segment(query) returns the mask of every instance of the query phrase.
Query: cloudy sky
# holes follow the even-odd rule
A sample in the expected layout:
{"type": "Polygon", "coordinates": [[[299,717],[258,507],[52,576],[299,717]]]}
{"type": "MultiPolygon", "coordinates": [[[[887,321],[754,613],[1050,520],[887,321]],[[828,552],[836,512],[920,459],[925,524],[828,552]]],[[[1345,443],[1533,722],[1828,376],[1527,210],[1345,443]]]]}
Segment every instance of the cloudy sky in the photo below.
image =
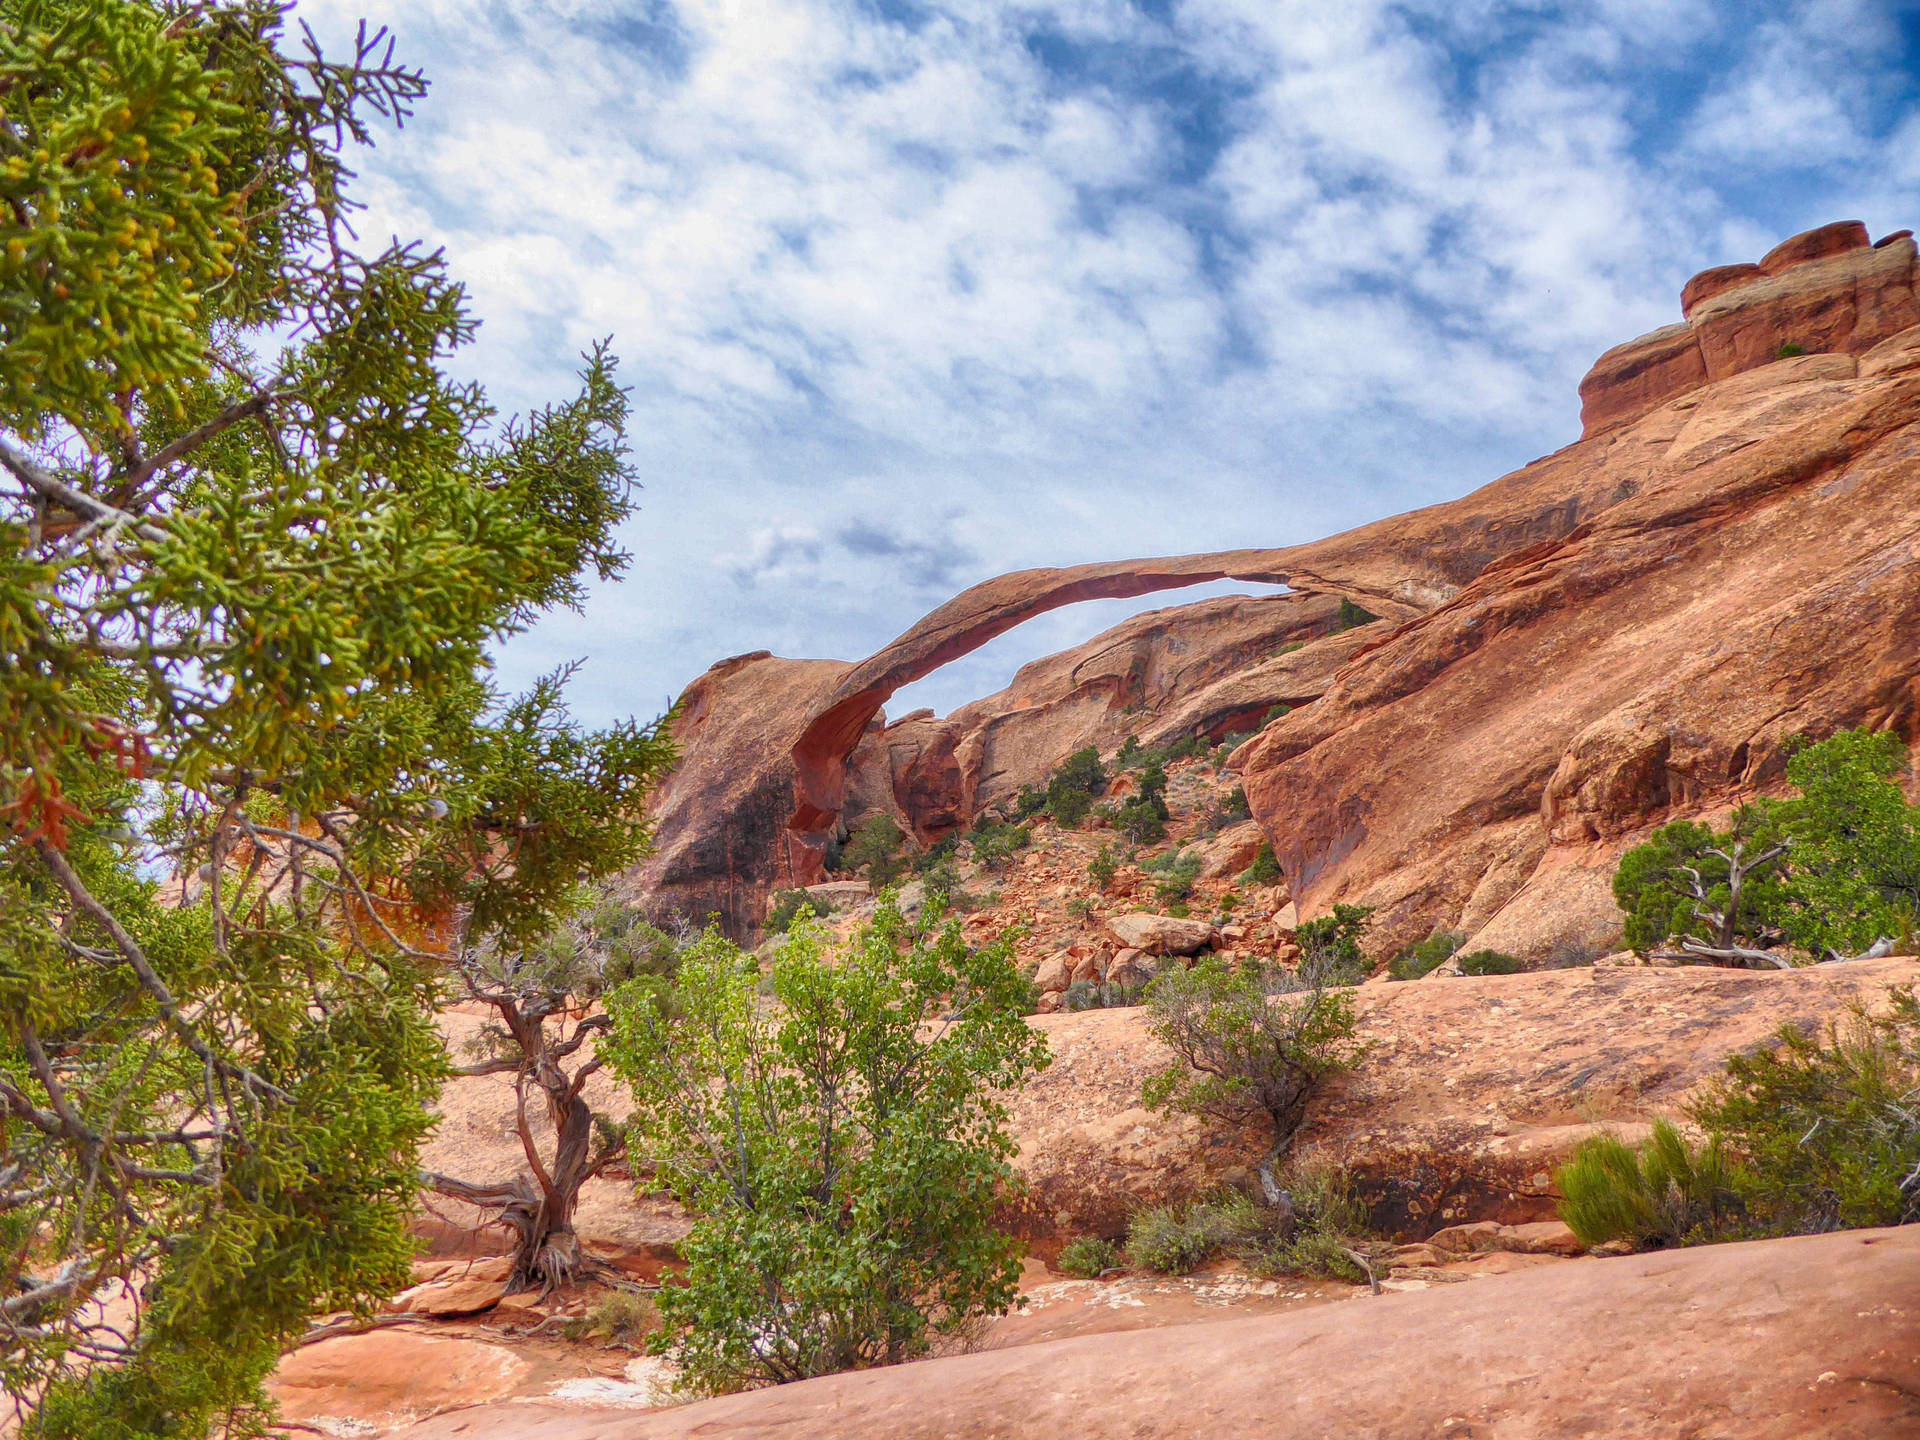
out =
{"type": "MultiPolygon", "coordinates": [[[[567,657],[586,660],[573,692],[583,718],[650,715],[715,659],[748,650],[859,659],[965,585],[1013,568],[1296,542],[1460,494],[1578,435],[1576,383],[1600,350],[1677,317],[1680,284],[1705,265],[1753,259],[1786,234],[1837,218],[1863,218],[1876,235],[1920,222],[1920,0],[1597,0],[1563,5],[1492,0],[632,0],[304,0],[299,12],[336,40],[359,14],[389,24],[435,85],[413,122],[362,159],[363,235],[443,244],[484,326],[462,363],[510,411],[566,394],[580,350],[610,334],[633,396],[632,454],[647,488],[627,534],[632,573],[505,649],[502,675],[516,685],[567,657]]],[[[896,698],[944,710],[1000,686],[1019,662],[1075,642],[1159,599],[1081,606],[1035,621],[896,698]]]]}

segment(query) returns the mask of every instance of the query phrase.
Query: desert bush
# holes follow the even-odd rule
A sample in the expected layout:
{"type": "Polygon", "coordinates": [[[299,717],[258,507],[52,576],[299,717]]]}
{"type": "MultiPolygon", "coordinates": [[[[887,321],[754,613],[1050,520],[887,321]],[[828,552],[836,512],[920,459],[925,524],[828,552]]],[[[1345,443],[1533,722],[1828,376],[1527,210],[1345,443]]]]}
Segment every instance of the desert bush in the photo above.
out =
{"type": "Polygon", "coordinates": [[[1296,965],[1303,980],[1312,985],[1343,985],[1356,983],[1365,976],[1367,965],[1360,943],[1372,914],[1372,908],[1337,903],[1329,914],[1302,924],[1296,930],[1295,939],[1302,952],[1296,965]]]}
{"type": "Polygon", "coordinates": [[[998,870],[1006,865],[1017,851],[1028,847],[1032,840],[1031,826],[1025,824],[1011,825],[985,816],[975,827],[972,837],[974,862],[987,870],[998,870]]]}
{"type": "Polygon", "coordinates": [[[943,910],[960,908],[960,898],[962,894],[962,878],[950,854],[923,872],[921,879],[925,901],[929,906],[938,903],[943,910]]]}
{"type": "Polygon", "coordinates": [[[1155,887],[1156,898],[1164,905],[1181,904],[1192,897],[1202,865],[1201,856],[1182,854],[1177,856],[1168,857],[1169,863],[1157,867],[1161,876],[1155,887]]]}
{"type": "Polygon", "coordinates": [[[1785,359],[1805,355],[1809,353],[1805,347],[1795,342],[1788,341],[1781,344],[1776,352],[1775,359],[1785,359]]]}
{"type": "Polygon", "coordinates": [[[1287,704],[1282,703],[1273,705],[1263,716],[1262,723],[1263,728],[1278,719],[1290,714],[1293,707],[1287,704]]]}
{"type": "Polygon", "coordinates": [[[1343,597],[1338,612],[1338,628],[1343,631],[1374,622],[1378,616],[1366,610],[1350,599],[1343,597]]]}
{"type": "Polygon", "coordinates": [[[910,925],[884,896],[873,920],[830,959],[819,927],[803,920],[773,966],[771,1005],[756,1004],[737,949],[713,928],[685,954],[677,991],[683,1018],[673,1022],[647,996],[610,998],[613,1027],[600,1049],[635,1097],[629,1142],[695,1220],[683,1246],[685,1282],[661,1289],[657,1301],[665,1327],[651,1344],[676,1358],[685,1389],[708,1394],[914,1358],[1009,1307],[1015,1296],[1022,1247],[994,1224],[999,1206],[1020,1194],[1004,1096],[1047,1064],[1046,1041],[1021,1018],[1029,988],[1013,964],[1010,939],[972,950],[953,921],[931,935],[910,925]]]}
{"type": "Polygon", "coordinates": [[[1045,812],[1047,808],[1047,796],[1044,789],[1031,785],[1025,785],[1020,788],[1014,800],[1014,811],[1016,820],[1026,820],[1045,812]]]}
{"type": "Polygon", "coordinates": [[[1136,735],[1128,735],[1116,755],[1115,764],[1116,770],[1127,769],[1136,769],[1145,764],[1147,754],[1136,735]]]}
{"type": "Polygon", "coordinates": [[[1488,949],[1482,949],[1460,957],[1455,962],[1460,974],[1470,976],[1508,975],[1524,972],[1527,968],[1525,962],[1509,954],[1488,949]]]}
{"type": "Polygon", "coordinates": [[[1687,820],[1665,826],[1623,856],[1613,882],[1616,901],[1627,914],[1625,941],[1643,955],[1662,947],[1679,957],[1736,965],[1782,965],[1770,950],[1786,941],[1811,954],[1838,957],[1871,949],[1885,954],[1897,941],[1911,938],[1920,903],[1920,808],[1907,803],[1898,778],[1908,765],[1905,748],[1894,735],[1844,732],[1796,753],[1788,762],[1787,778],[1801,793],[1791,800],[1755,802],[1736,811],[1725,831],[1687,820]]]}
{"type": "Polygon", "coordinates": [[[1220,1254],[1258,1241],[1268,1220],[1250,1198],[1238,1190],[1225,1190],[1184,1205],[1158,1207],[1140,1211],[1130,1222],[1126,1247],[1127,1258],[1132,1265],[1166,1274],[1187,1274],[1220,1254]]]}
{"type": "Polygon", "coordinates": [[[926,849],[913,859],[912,868],[916,873],[924,875],[942,864],[950,865],[957,855],[959,835],[949,834],[926,849]]]}
{"type": "Polygon", "coordinates": [[[1355,1257],[1357,1247],[1365,1240],[1366,1216],[1345,1175],[1332,1167],[1295,1162],[1279,1178],[1285,1198],[1286,1225],[1274,1224],[1239,1243],[1234,1253],[1253,1273],[1263,1275],[1304,1275],[1358,1282],[1373,1278],[1355,1257]]]}
{"type": "Polygon", "coordinates": [[[658,1325],[658,1311],[650,1297],[638,1290],[622,1286],[612,1291],[583,1315],[571,1318],[564,1326],[562,1333],[572,1341],[595,1341],[608,1346],[635,1347],[658,1325]]]}
{"type": "Polygon", "coordinates": [[[1117,1266],[1121,1258],[1119,1250],[1111,1241],[1090,1235],[1077,1236],[1063,1248],[1054,1266],[1062,1273],[1075,1278],[1092,1279],[1117,1266]]]}
{"type": "Polygon", "coordinates": [[[1240,877],[1241,882],[1251,887],[1274,885],[1283,877],[1270,843],[1263,842],[1254,859],[1240,877]]]}
{"type": "Polygon", "coordinates": [[[1108,779],[1094,747],[1087,747],[1073,753],[1057,768],[1049,779],[1045,799],[1046,806],[1058,824],[1065,828],[1078,828],[1093,807],[1094,799],[1106,790],[1108,779]]]}
{"type": "Polygon", "coordinates": [[[1541,968],[1548,970],[1559,970],[1591,967],[1599,958],[1621,948],[1618,944],[1608,943],[1596,944],[1563,938],[1554,942],[1541,968]]]}
{"type": "Polygon", "coordinates": [[[1110,845],[1104,843],[1089,862],[1087,869],[1090,881],[1103,893],[1110,888],[1117,874],[1119,862],[1110,845]]]}
{"type": "Polygon", "coordinates": [[[1082,896],[1069,899],[1064,907],[1068,915],[1081,925],[1090,924],[1096,910],[1095,902],[1091,898],[1082,896]]]}
{"type": "Polygon", "coordinates": [[[1157,798],[1148,799],[1136,796],[1129,798],[1113,810],[1113,825],[1133,844],[1139,846],[1156,844],[1165,838],[1168,816],[1165,803],[1157,798]]]}
{"type": "Polygon", "coordinates": [[[1168,967],[1145,988],[1150,1030],[1176,1057],[1146,1081],[1142,1099],[1149,1108],[1170,1108],[1238,1124],[1258,1116],[1270,1126],[1272,1146],[1262,1170],[1263,1183],[1277,1195],[1273,1167],[1303,1120],[1308,1101],[1326,1077],[1352,1067],[1360,1053],[1353,1039],[1356,1023],[1350,995],[1276,967],[1250,962],[1235,971],[1211,956],[1188,968],[1168,967]]]}
{"type": "Polygon", "coordinates": [[[1458,934],[1437,929],[1426,939],[1404,948],[1389,962],[1388,975],[1393,981],[1404,981],[1418,979],[1430,973],[1452,957],[1465,938],[1458,934]]]}
{"type": "Polygon", "coordinates": [[[908,863],[902,852],[906,837],[897,823],[888,814],[876,813],[864,821],[851,835],[843,851],[843,861],[847,869],[864,872],[876,890],[893,883],[906,871],[908,863]]]}
{"type": "Polygon", "coordinates": [[[1888,1012],[1877,1016],[1858,1006],[1820,1035],[1787,1028],[1779,1032],[1772,1047],[1730,1058],[1724,1080],[1695,1106],[1691,1115],[1741,1163],[1734,1183],[1757,1229],[1780,1234],[1920,1221],[1920,1007],[1911,987],[1891,992],[1888,1012]]]}
{"type": "Polygon", "coordinates": [[[1646,1249],[1717,1237],[1733,1223],[1739,1210],[1732,1172],[1718,1137],[1711,1137],[1700,1147],[1691,1146],[1671,1122],[1660,1120],[1647,1144],[1635,1149],[1613,1135],[1596,1136],[1580,1144],[1572,1160],[1556,1172],[1561,1218],[1588,1247],[1623,1239],[1646,1249]]]}
{"type": "Polygon", "coordinates": [[[803,911],[820,918],[829,913],[830,907],[825,899],[809,895],[805,889],[788,889],[774,892],[765,926],[766,934],[786,934],[794,921],[803,911]]]}

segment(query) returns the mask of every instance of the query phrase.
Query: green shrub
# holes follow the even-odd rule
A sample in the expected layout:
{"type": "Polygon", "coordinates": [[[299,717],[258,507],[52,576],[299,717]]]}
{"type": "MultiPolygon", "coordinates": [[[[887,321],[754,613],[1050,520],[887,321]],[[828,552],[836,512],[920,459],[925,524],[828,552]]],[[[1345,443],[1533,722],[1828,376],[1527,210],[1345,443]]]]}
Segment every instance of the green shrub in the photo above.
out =
{"type": "Polygon", "coordinates": [[[1031,827],[1026,824],[1011,825],[989,818],[985,818],[975,826],[972,838],[975,863],[988,870],[1002,869],[1017,851],[1028,847],[1032,840],[1031,827]]]}
{"type": "Polygon", "coordinates": [[[1046,811],[1048,804],[1048,797],[1044,790],[1034,785],[1021,786],[1015,801],[1015,814],[1017,819],[1024,820],[1029,819],[1046,811]]]}
{"type": "Polygon", "coordinates": [[[1193,895],[1203,861],[1199,855],[1182,855],[1171,859],[1171,863],[1164,866],[1162,876],[1155,888],[1156,897],[1164,905],[1176,905],[1184,902],[1193,895]]]}
{"type": "Polygon", "coordinates": [[[1272,724],[1276,720],[1290,714],[1293,707],[1282,703],[1273,706],[1267,711],[1262,720],[1262,727],[1272,724]]]}
{"type": "Polygon", "coordinates": [[[1316,985],[1344,985],[1357,983],[1365,975],[1367,966],[1360,942],[1372,913],[1372,908],[1337,903],[1330,914],[1300,925],[1296,930],[1295,939],[1301,950],[1298,969],[1303,980],[1316,985]]]}
{"type": "Polygon", "coordinates": [[[1561,1217],[1585,1245],[1594,1246],[1621,1239],[1647,1249],[1718,1237],[1733,1223],[1739,1207],[1731,1170],[1717,1136],[1696,1150],[1670,1121],[1657,1121],[1651,1139],[1637,1150],[1610,1134],[1583,1141],[1571,1161],[1556,1172],[1561,1217]]]}
{"type": "Polygon", "coordinates": [[[929,847],[912,861],[912,867],[916,872],[923,875],[943,864],[949,864],[957,854],[959,839],[958,834],[949,834],[929,847]]]}
{"type": "Polygon", "coordinates": [[[1015,1300],[1022,1246],[995,1223],[1000,1206],[1020,1192],[1004,1097],[1048,1063],[1046,1041],[1019,1013],[1029,990],[1013,963],[1010,939],[971,949],[954,921],[932,936],[916,930],[884,896],[872,923],[829,958],[818,930],[802,925],[771,971],[774,1004],[756,1004],[737,950],[713,927],[682,959],[677,1023],[644,996],[629,1004],[623,991],[608,1003],[614,1027],[597,1048],[635,1098],[629,1137],[636,1163],[648,1165],[692,1217],[683,1282],[662,1288],[656,1301],[666,1328],[651,1343],[675,1357],[685,1389],[710,1394],[916,1358],[942,1339],[962,1338],[1015,1300]]]}
{"type": "Polygon", "coordinates": [[[1254,859],[1240,877],[1241,882],[1251,887],[1261,887],[1275,885],[1283,876],[1270,842],[1263,842],[1254,859]]]}
{"type": "Polygon", "coordinates": [[[1113,824],[1133,845],[1150,845],[1165,839],[1168,817],[1164,801],[1131,797],[1113,811],[1113,824]]]}
{"type": "Polygon", "coordinates": [[[766,933],[770,935],[788,933],[796,917],[804,910],[818,917],[824,917],[831,909],[826,900],[809,895],[804,889],[789,889],[775,892],[765,925],[766,933]]]}
{"type": "Polygon", "coordinates": [[[1781,344],[1776,353],[1776,359],[1785,359],[1805,355],[1809,353],[1807,349],[1798,343],[1789,341],[1781,344]]]}
{"type": "Polygon", "coordinates": [[[1052,775],[1047,786],[1046,803],[1056,822],[1065,828],[1078,828],[1092,808],[1094,799],[1106,790],[1108,778],[1100,763],[1097,749],[1086,747],[1070,755],[1052,775]]]}
{"type": "Polygon", "coordinates": [[[1278,1178],[1291,1208],[1291,1224],[1273,1227],[1241,1243],[1235,1253],[1252,1273],[1263,1275],[1304,1275],[1358,1282],[1370,1278],[1352,1254],[1365,1232],[1365,1211],[1354,1197],[1345,1175],[1330,1167],[1296,1164],[1278,1178]]]}
{"type": "Polygon", "coordinates": [[[921,880],[927,905],[938,903],[943,910],[957,909],[956,901],[962,893],[962,879],[950,853],[923,872],[921,880]]]}
{"type": "Polygon", "coordinates": [[[1725,832],[1687,820],[1667,825],[1623,856],[1613,882],[1615,899],[1628,916],[1624,939],[1642,955],[1663,946],[1684,957],[1724,964],[1779,964],[1767,951],[1786,941],[1813,955],[1842,956],[1911,937],[1920,908],[1920,807],[1907,803],[1898,778],[1907,769],[1906,749],[1894,735],[1844,732],[1791,756],[1786,777],[1801,792],[1794,800],[1757,802],[1737,810],[1725,832]]]}
{"type": "Polygon", "coordinates": [[[1145,990],[1150,1032],[1173,1052],[1174,1058],[1145,1082],[1142,1101],[1150,1108],[1168,1108],[1236,1123],[1258,1115],[1270,1125],[1273,1143],[1268,1170],[1301,1124],[1308,1101],[1326,1077],[1352,1067],[1361,1053],[1353,1040],[1356,1022],[1350,995],[1278,968],[1249,962],[1234,970],[1213,956],[1188,968],[1170,967],[1157,975],[1145,990]]]}
{"type": "Polygon", "coordinates": [[[1527,968],[1525,962],[1509,954],[1488,949],[1483,949],[1460,957],[1456,963],[1459,972],[1466,976],[1510,975],[1524,972],[1527,968]]]}
{"type": "Polygon", "coordinates": [[[1735,1184],[1757,1228],[1778,1235],[1920,1221],[1920,1117],[1914,1101],[1920,1094],[1920,1008],[1910,987],[1891,992],[1888,1012],[1875,1017],[1859,1006],[1820,1036],[1783,1028],[1772,1048],[1731,1057],[1723,1083],[1695,1106],[1692,1114],[1742,1165],[1735,1184]]]}
{"type": "Polygon", "coordinates": [[[1343,631],[1374,622],[1380,617],[1366,610],[1348,598],[1342,597],[1338,615],[1338,628],[1343,631]]]}
{"type": "Polygon", "coordinates": [[[1110,888],[1117,873],[1119,863],[1109,844],[1103,843],[1088,865],[1089,879],[1104,893],[1110,888]]]}
{"type": "Polygon", "coordinates": [[[1083,925],[1090,923],[1095,912],[1095,903],[1091,898],[1082,896],[1069,899],[1064,907],[1068,915],[1083,925]]]}
{"type": "Polygon", "coordinates": [[[901,855],[906,836],[891,816],[879,813],[868,818],[852,834],[843,852],[843,861],[847,868],[856,871],[865,870],[868,879],[876,890],[891,884],[907,870],[907,862],[901,855]]]}
{"type": "Polygon", "coordinates": [[[1406,981],[1420,978],[1430,973],[1451,958],[1466,937],[1454,933],[1437,930],[1426,939],[1406,947],[1389,962],[1388,976],[1395,981],[1406,981]]]}
{"type": "Polygon", "coordinates": [[[1075,1278],[1092,1279],[1119,1265],[1121,1257],[1118,1248],[1111,1241],[1092,1235],[1081,1235],[1069,1242],[1060,1253],[1055,1268],[1062,1273],[1075,1278]]]}
{"type": "Polygon", "coordinates": [[[1134,1007],[1140,1003],[1140,992],[1121,985],[1084,980],[1075,982],[1063,993],[1061,1008],[1071,1013],[1097,1009],[1134,1007]]]}
{"type": "Polygon", "coordinates": [[[1146,762],[1146,753],[1136,735],[1128,735],[1116,756],[1115,769],[1137,769],[1146,762]]]}
{"type": "Polygon", "coordinates": [[[1126,1247],[1127,1258],[1132,1265],[1166,1274],[1187,1274],[1219,1254],[1256,1242],[1269,1220],[1243,1192],[1229,1190],[1180,1206],[1157,1207],[1139,1212],[1130,1223],[1126,1247]]]}
{"type": "Polygon", "coordinates": [[[593,1340],[606,1345],[631,1347],[643,1340],[646,1334],[658,1325],[658,1312],[650,1297],[638,1290],[622,1287],[611,1292],[584,1315],[571,1318],[564,1324],[562,1333],[571,1341],[593,1340]]]}

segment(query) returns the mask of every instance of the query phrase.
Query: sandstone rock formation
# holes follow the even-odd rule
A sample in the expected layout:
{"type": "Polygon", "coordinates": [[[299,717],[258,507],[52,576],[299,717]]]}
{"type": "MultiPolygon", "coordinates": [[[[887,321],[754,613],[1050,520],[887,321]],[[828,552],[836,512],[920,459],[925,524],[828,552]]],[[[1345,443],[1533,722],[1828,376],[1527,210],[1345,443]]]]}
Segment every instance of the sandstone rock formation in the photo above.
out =
{"type": "Polygon", "coordinates": [[[819,881],[827,841],[852,817],[883,810],[928,842],[1034,782],[1075,747],[1225,732],[1292,705],[1235,759],[1303,918],[1341,900],[1377,906],[1376,953],[1449,926],[1477,944],[1541,959],[1556,947],[1595,953],[1618,929],[1607,880],[1619,850],[1664,818],[1712,811],[1779,784],[1786,740],[1858,724],[1913,734],[1920,711],[1920,596],[1912,515],[1919,512],[1920,307],[1910,235],[1869,243],[1864,227],[1848,221],[1786,240],[1758,263],[1716,267],[1688,283],[1681,322],[1606,353],[1583,383],[1584,438],[1463,498],[1302,546],[1014,573],[967,590],[859,664],[749,656],[717,665],[683,696],[683,760],[659,804],[660,849],[635,879],[655,914],[722,915],[735,935],[751,939],[771,888],[819,881]],[[1207,602],[1136,617],[1086,645],[1028,666],[1008,689],[943,718],[920,713],[888,725],[881,707],[894,690],[1035,614],[1083,598],[1146,593],[1226,576],[1290,584],[1294,595],[1207,602]],[[1385,618],[1346,631],[1328,623],[1344,597],[1385,618]]]}
{"type": "Polygon", "coordinates": [[[667,1440],[671,1437],[835,1436],[847,1440],[969,1440],[1050,1434],[1096,1440],[1242,1436],[1366,1436],[1378,1440],[1627,1436],[1650,1440],[1714,1437],[1744,1440],[1891,1440],[1920,1433],[1920,1227],[1901,1227],[1555,1264],[1466,1284],[1348,1301],[1240,1320],[1098,1335],[835,1376],[647,1414],[598,1413],[534,1403],[478,1408],[436,1419],[407,1433],[416,1440],[667,1440]]]}

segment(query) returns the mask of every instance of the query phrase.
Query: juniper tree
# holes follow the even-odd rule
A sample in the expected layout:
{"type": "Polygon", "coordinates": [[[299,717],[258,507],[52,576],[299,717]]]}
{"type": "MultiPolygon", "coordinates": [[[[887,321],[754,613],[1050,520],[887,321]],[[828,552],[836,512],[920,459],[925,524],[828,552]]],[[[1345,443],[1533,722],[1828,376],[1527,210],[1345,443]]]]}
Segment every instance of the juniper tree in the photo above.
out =
{"type": "Polygon", "coordinates": [[[508,700],[488,682],[488,646],[624,563],[613,529],[631,508],[622,396],[605,349],[591,351],[579,396],[508,424],[442,367],[474,329],[440,256],[410,245],[363,249],[349,227],[347,151],[406,115],[426,83],[363,28],[350,58],[329,60],[269,1],[0,0],[0,1108],[0,1377],[39,1435],[185,1435],[258,1429],[259,1382],[316,1310],[364,1310],[407,1277],[418,1147],[444,1063],[431,1019],[437,949],[452,931],[519,945],[544,932],[578,879],[630,863],[646,839],[637,804],[671,750],[654,726],[584,733],[565,714],[558,677],[508,700]]]}

